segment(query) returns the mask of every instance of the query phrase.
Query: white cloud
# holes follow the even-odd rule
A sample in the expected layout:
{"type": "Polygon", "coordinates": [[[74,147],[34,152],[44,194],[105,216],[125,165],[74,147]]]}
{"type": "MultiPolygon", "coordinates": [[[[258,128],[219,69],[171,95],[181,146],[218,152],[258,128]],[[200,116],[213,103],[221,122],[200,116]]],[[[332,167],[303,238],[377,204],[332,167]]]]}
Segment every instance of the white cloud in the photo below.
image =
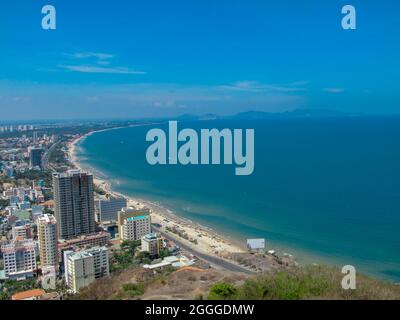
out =
{"type": "Polygon", "coordinates": [[[81,65],[60,65],[59,67],[70,71],[84,73],[93,73],[114,74],[146,74],[146,72],[131,69],[122,67],[101,67],[97,66],[81,65]]]}
{"type": "Polygon", "coordinates": [[[112,59],[116,57],[116,55],[110,53],[94,52],[78,52],[68,56],[73,58],[74,60],[63,64],[58,66],[59,68],[75,72],[86,73],[92,73],[115,74],[146,74],[146,72],[132,69],[126,67],[114,66],[112,64],[112,59]],[[76,60],[83,61],[80,63],[76,63],[76,60]]]}
{"type": "Polygon", "coordinates": [[[257,92],[276,92],[274,93],[283,92],[285,93],[302,91],[307,90],[303,87],[307,82],[296,82],[291,84],[285,85],[267,84],[261,83],[257,81],[252,81],[246,80],[244,81],[239,81],[232,84],[228,85],[221,86],[222,89],[234,90],[238,91],[257,92]]]}
{"type": "Polygon", "coordinates": [[[324,88],[325,93],[326,92],[333,93],[342,93],[346,91],[346,89],[342,88],[324,88]]]}
{"type": "Polygon", "coordinates": [[[89,102],[96,102],[100,101],[99,97],[97,96],[90,96],[85,99],[89,102]]]}
{"type": "Polygon", "coordinates": [[[28,102],[32,99],[29,97],[19,96],[15,96],[14,98],[13,96],[11,100],[14,102],[28,102]]]}
{"type": "Polygon", "coordinates": [[[113,58],[116,56],[113,54],[104,53],[88,52],[81,52],[79,53],[75,53],[73,56],[78,59],[91,58],[96,58],[100,60],[108,60],[113,58]]]}
{"type": "MultiPolygon", "coordinates": [[[[181,114],[182,112],[200,114],[208,113],[231,114],[249,110],[273,112],[280,112],[289,111],[305,106],[307,99],[302,93],[262,92],[244,91],[228,89],[222,89],[220,85],[191,85],[168,83],[99,84],[60,84],[26,83],[17,85],[0,80],[0,106],[17,106],[24,118],[65,118],[88,117],[139,117],[172,116],[181,114]],[[13,101],[17,97],[32,97],[28,102],[18,98],[13,101]]],[[[15,115],[12,108],[4,108],[2,116],[11,120],[15,115]]],[[[78,68],[80,72],[104,72],[104,70],[94,70],[89,65],[84,68],[78,68]]],[[[110,68],[106,68],[107,72],[111,72],[110,68]]],[[[77,69],[76,65],[71,69],[77,69]]]]}

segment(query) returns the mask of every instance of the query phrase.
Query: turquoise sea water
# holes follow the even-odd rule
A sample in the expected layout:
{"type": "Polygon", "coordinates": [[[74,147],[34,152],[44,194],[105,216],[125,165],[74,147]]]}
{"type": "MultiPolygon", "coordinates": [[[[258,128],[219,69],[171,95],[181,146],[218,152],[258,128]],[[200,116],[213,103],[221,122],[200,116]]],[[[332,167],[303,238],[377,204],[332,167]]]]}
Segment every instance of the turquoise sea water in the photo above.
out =
{"type": "MultiPolygon", "coordinates": [[[[296,255],[301,262],[332,263],[339,265],[352,264],[360,271],[395,281],[400,281],[400,118],[361,117],[357,118],[314,119],[290,119],[247,121],[222,120],[179,123],[179,128],[255,128],[255,173],[250,176],[234,176],[234,166],[151,166],[147,164],[145,154],[148,145],[145,136],[150,127],[134,127],[95,133],[81,142],[78,155],[82,162],[100,171],[110,178],[115,189],[124,194],[159,202],[177,213],[228,235],[236,240],[244,242],[246,238],[266,237],[268,248],[284,250],[296,255]]],[[[167,125],[157,125],[166,129],[167,125]]]]}

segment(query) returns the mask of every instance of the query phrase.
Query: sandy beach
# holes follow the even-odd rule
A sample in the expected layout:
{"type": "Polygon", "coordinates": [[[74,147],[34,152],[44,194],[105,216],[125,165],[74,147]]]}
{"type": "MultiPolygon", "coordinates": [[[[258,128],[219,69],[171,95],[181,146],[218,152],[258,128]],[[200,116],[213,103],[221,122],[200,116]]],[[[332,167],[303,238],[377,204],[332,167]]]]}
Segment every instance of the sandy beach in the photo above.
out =
{"type": "Polygon", "coordinates": [[[191,241],[186,240],[174,233],[169,232],[172,238],[176,238],[183,242],[188,246],[202,253],[223,257],[228,253],[246,252],[246,248],[243,246],[223,237],[212,230],[195,222],[183,218],[178,216],[172,211],[156,203],[150,201],[127,196],[119,193],[112,189],[111,183],[103,178],[91,168],[86,167],[79,162],[76,153],[77,144],[95,132],[90,132],[71,141],[68,145],[68,152],[71,163],[78,169],[89,171],[93,174],[95,185],[104,190],[111,196],[119,196],[125,197],[128,201],[129,206],[142,207],[146,207],[150,209],[152,223],[160,224],[163,231],[174,228],[180,232],[184,232],[191,241]]]}

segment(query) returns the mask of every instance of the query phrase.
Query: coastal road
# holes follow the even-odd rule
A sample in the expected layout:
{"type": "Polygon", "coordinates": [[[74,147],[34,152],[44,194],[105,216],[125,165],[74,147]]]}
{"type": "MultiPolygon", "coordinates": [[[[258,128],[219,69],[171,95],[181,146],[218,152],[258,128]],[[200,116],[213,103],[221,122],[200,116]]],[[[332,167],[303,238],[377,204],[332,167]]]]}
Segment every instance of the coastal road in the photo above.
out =
{"type": "Polygon", "coordinates": [[[172,235],[161,230],[153,225],[151,228],[158,232],[164,237],[171,240],[182,249],[186,251],[190,252],[195,256],[207,262],[211,265],[217,268],[221,268],[230,271],[235,272],[239,272],[249,274],[255,274],[254,272],[247,269],[237,264],[233,263],[221,258],[202,253],[192,248],[184,243],[176,237],[172,235]]]}
{"type": "Polygon", "coordinates": [[[63,140],[58,140],[58,141],[52,144],[49,149],[47,149],[42,158],[42,165],[45,170],[51,170],[53,169],[50,164],[49,161],[50,156],[51,154],[55,149],[62,141],[63,140]]]}

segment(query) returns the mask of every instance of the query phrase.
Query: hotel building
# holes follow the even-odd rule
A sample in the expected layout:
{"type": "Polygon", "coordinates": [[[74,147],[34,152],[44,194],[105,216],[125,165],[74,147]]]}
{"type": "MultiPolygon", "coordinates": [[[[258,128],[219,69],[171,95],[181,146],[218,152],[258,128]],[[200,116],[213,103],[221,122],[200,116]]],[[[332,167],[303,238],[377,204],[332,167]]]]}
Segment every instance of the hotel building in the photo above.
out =
{"type": "Polygon", "coordinates": [[[118,213],[121,209],[126,207],[127,205],[127,200],[124,198],[110,198],[108,199],[100,199],[95,202],[96,220],[97,222],[116,221],[117,221],[118,213]]]}
{"type": "Polygon", "coordinates": [[[151,232],[151,225],[150,212],[148,208],[142,209],[137,209],[133,207],[129,207],[127,208],[123,208],[118,214],[118,226],[120,241],[128,241],[141,240],[142,237],[151,232]]]}

